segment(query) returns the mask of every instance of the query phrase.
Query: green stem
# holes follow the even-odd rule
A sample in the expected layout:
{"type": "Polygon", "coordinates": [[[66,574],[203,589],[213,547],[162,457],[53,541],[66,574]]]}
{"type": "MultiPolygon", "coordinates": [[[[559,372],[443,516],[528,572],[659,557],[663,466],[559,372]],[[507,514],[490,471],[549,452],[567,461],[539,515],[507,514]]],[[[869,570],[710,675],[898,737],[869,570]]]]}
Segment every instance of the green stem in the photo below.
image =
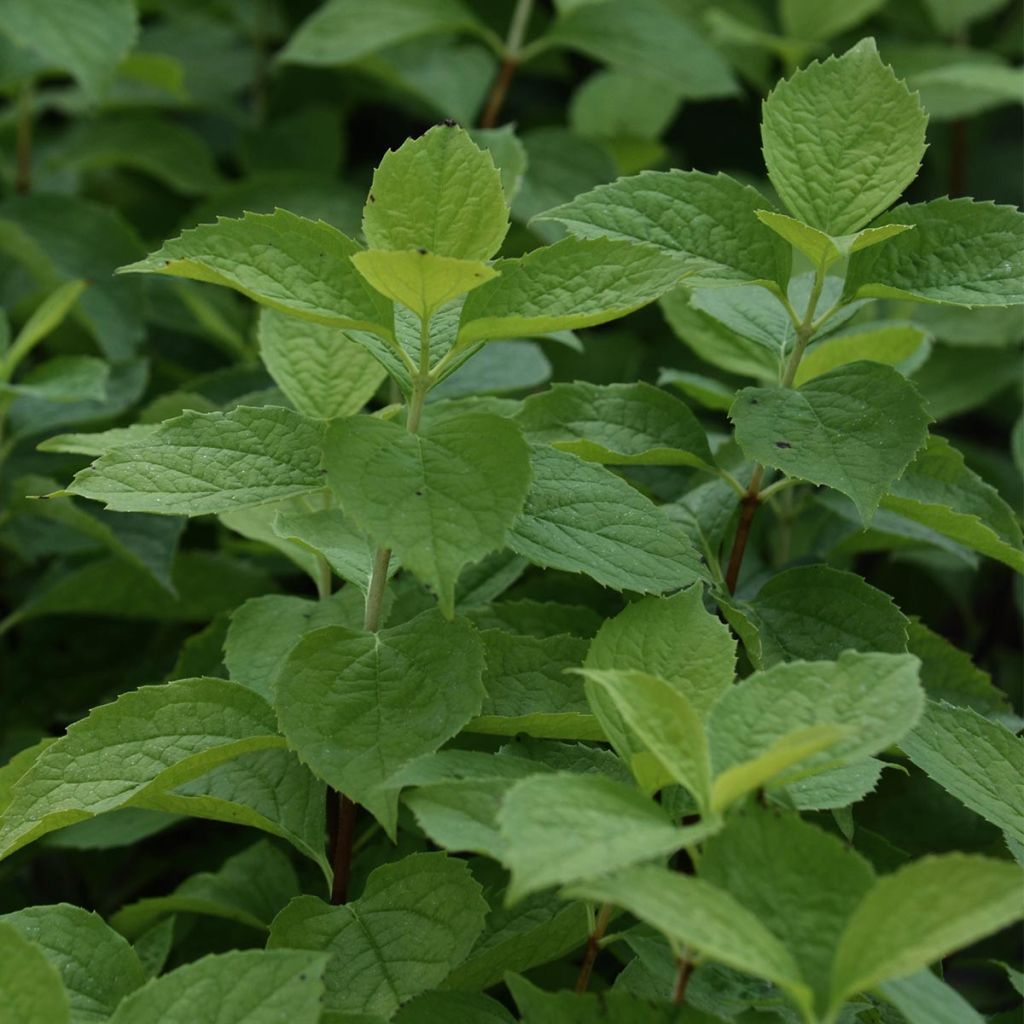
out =
{"type": "Polygon", "coordinates": [[[380,548],[375,553],[371,576],[366,598],[364,620],[364,629],[368,632],[377,632],[380,626],[384,598],[386,590],[391,550],[386,548],[380,548]]]}
{"type": "MultiPolygon", "coordinates": [[[[766,470],[762,464],[755,464],[749,483],[741,501],[740,516],[733,542],[725,582],[730,594],[735,592],[754,517],[758,508],[765,498],[765,493],[760,490],[766,470]]],[[[796,329],[795,342],[784,369],[781,381],[782,388],[792,388],[802,358],[817,326],[813,318],[825,283],[825,266],[823,262],[816,270],[815,279],[804,315],[800,319],[787,299],[784,303],[796,329]]],[[[822,321],[833,314],[834,307],[822,317],[822,321]]]]}
{"type": "Polygon", "coordinates": [[[491,128],[495,126],[510,85],[521,62],[524,39],[533,5],[533,0],[517,0],[510,23],[508,32],[503,49],[501,65],[490,90],[480,122],[481,128],[491,128]]]}

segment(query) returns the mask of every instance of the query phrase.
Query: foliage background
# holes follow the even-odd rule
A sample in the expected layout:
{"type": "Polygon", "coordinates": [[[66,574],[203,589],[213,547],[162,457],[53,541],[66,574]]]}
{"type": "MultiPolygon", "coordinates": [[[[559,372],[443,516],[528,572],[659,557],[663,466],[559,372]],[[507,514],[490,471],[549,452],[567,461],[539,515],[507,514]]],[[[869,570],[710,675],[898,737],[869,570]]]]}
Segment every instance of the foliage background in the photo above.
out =
{"type": "MultiPolygon", "coordinates": [[[[396,40],[406,4],[382,2],[355,41],[300,28],[318,6],[313,0],[139,0],[139,33],[111,34],[100,58],[56,63],[0,32],[0,303],[15,332],[55,283],[86,277],[89,301],[49,337],[37,355],[100,355],[110,372],[96,398],[59,404],[19,397],[8,406],[0,467],[1,763],[42,736],[56,735],[91,708],[141,684],[198,673],[223,674],[219,647],[231,609],[262,592],[312,593],[309,581],[279,554],[208,519],[177,525],[157,541],[156,574],[173,574],[175,598],[126,552],[124,535],[109,536],[94,509],[62,523],[25,497],[68,479],[87,459],[36,450],[51,433],[161,420],[181,410],[225,408],[274,387],[255,355],[252,307],[237,296],[194,284],[109,276],[184,227],[250,209],[286,208],[357,234],[363,196],[382,153],[444,118],[478,126],[500,62],[486,40],[435,13],[438,31],[396,40]],[[27,112],[32,122],[30,189],[23,178],[27,112]]],[[[907,199],[963,194],[1015,205],[1021,202],[1021,5],[988,0],[908,0],[764,4],[751,0],[671,0],[593,4],[614,13],[595,30],[586,3],[537,4],[525,35],[535,51],[514,76],[496,123],[513,125],[525,158],[504,255],[514,255],[557,237],[556,226],[527,224],[531,215],[621,174],[673,166],[728,172],[767,190],[759,141],[760,100],[779,74],[868,34],[921,96],[931,118],[927,159],[907,199]]],[[[751,576],[826,555],[834,566],[852,568],[975,659],[1021,712],[1020,579],[990,559],[973,565],[937,548],[861,545],[819,509],[792,507],[786,517],[760,517],[747,569],[751,576]]],[[[126,816],[118,828],[68,830],[0,865],[0,912],[61,899],[110,914],[129,901],[161,892],[247,846],[252,836],[227,825],[126,816]]],[[[915,377],[941,430],[1016,510],[1021,507],[1020,313],[963,314],[917,306],[903,311],[933,333],[932,353],[915,377]]],[[[549,381],[656,381],[665,367],[741,382],[703,361],[677,337],[656,305],[606,328],[580,332],[578,350],[551,342],[515,343],[452,383],[465,393],[525,394],[549,381]]],[[[985,827],[923,776],[889,772],[858,818],[876,841],[915,853],[985,847],[985,827]],[[886,813],[896,802],[913,813],[886,813]]],[[[1012,1006],[1012,991],[987,958],[1010,959],[1018,940],[1005,934],[961,961],[955,979],[988,1012],[1012,1006]]],[[[182,937],[171,962],[260,941],[250,929],[220,921],[182,937]]],[[[503,39],[512,15],[512,2],[468,0],[478,20],[503,39]]],[[[556,582],[564,595],[609,614],[616,605],[598,588],[568,577],[556,582]]],[[[664,500],[678,494],[680,475],[650,471],[634,478],[664,500]]],[[[369,841],[356,864],[357,880],[388,855],[386,844],[369,841]]],[[[726,430],[722,413],[703,411],[710,432],[726,430]]],[[[528,597],[537,582],[527,575],[515,591],[528,597]]]]}

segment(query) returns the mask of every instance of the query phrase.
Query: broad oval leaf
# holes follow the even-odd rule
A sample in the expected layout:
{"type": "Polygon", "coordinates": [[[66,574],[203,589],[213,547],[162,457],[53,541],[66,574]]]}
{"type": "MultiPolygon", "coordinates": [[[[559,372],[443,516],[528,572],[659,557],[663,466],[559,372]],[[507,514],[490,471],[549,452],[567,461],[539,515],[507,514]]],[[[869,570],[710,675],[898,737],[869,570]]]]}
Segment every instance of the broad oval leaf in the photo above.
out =
{"type": "Polygon", "coordinates": [[[483,653],[478,635],[463,618],[447,623],[439,611],[430,610],[401,625],[372,634],[342,627],[326,627],[307,634],[289,653],[276,683],[278,717],[289,744],[317,775],[370,810],[392,836],[396,827],[398,791],[381,785],[417,757],[434,752],[481,710],[483,653]]]}
{"type": "Polygon", "coordinates": [[[815,62],[778,85],[764,102],[762,132],[763,150],[770,180],[793,215],[834,237],[854,233],[887,208],[916,176],[924,152],[926,117],[919,101],[880,59],[873,38],[864,39],[841,56],[815,62]]]}
{"type": "Polygon", "coordinates": [[[469,953],[483,928],[488,907],[466,863],[439,853],[415,854],[377,868],[369,877],[361,897],[344,906],[332,906],[308,895],[297,898],[273,922],[268,947],[324,951],[330,955],[325,974],[324,1007],[331,1012],[378,1014],[388,1017],[406,1000],[439,984],[469,953]]]}

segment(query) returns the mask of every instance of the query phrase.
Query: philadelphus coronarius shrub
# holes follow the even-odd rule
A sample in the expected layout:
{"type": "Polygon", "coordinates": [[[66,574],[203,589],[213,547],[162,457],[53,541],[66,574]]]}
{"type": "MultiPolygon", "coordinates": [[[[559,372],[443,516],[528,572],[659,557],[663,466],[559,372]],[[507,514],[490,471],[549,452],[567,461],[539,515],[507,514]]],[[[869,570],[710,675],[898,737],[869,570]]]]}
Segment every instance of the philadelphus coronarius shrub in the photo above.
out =
{"type": "MultiPolygon", "coordinates": [[[[106,920],[69,903],[29,906],[0,918],[0,1020],[19,1024],[205,1022],[538,1024],[751,1021],[938,1023],[981,1019],[935,965],[1021,917],[1024,838],[1022,750],[1005,697],[962,654],[862,577],[798,547],[771,566],[755,549],[767,524],[861,538],[861,549],[930,547],[960,557],[961,573],[996,562],[1024,572],[1018,516],[941,433],[912,373],[930,343],[907,309],[1024,304],[1021,213],[1010,207],[951,198],[894,205],[917,175],[927,142],[923,106],[866,39],[779,82],[763,102],[761,145],[773,196],[725,174],[649,169],[591,188],[532,217],[550,243],[501,259],[515,183],[498,138],[445,121],[383,155],[364,200],[360,240],[286,208],[201,222],[120,271],[155,297],[181,294],[181,279],[234,290],[259,305],[258,354],[276,390],[208,411],[192,406],[89,434],[51,431],[42,449],[91,460],[34,503],[56,522],[87,522],[173,591],[159,540],[192,517],[213,517],[243,545],[267,545],[307,574],[317,598],[251,590],[179,660],[178,679],[128,690],[0,768],[0,857],[116,820],[143,839],[152,820],[208,819],[267,833],[222,864],[124,904],[106,920]],[[519,398],[458,389],[475,364],[495,366],[520,338],[575,344],[574,331],[617,320],[659,299],[672,326],[754,385],[680,371],[665,375],[702,413],[651,383],[561,382],[519,398]],[[884,776],[908,795],[887,814],[971,818],[983,839],[967,853],[929,840],[902,850],[861,815],[884,776]],[[170,951],[213,921],[235,927],[200,957],[170,951]],[[224,673],[206,674],[201,642],[223,657],[224,673]],[[932,805],[922,808],[908,779],[926,777],[932,805]]],[[[56,290],[6,351],[3,378],[11,396],[102,376],[95,357],[62,355],[23,376],[20,361],[83,298],[81,281],[56,290]]],[[[206,288],[202,316],[217,317],[222,293],[206,288]]]]}

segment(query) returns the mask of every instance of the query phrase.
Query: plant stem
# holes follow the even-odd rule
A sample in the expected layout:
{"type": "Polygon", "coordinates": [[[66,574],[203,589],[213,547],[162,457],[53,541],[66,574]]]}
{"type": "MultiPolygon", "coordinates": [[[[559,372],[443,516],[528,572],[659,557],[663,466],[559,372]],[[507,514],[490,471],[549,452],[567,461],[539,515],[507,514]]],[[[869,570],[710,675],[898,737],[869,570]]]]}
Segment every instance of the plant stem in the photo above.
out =
{"type": "Polygon", "coordinates": [[[322,601],[331,596],[332,588],[332,571],[330,565],[322,555],[318,555],[317,560],[315,581],[318,599],[322,601]]]}
{"type": "MultiPolygon", "coordinates": [[[[766,468],[760,464],[755,464],[746,492],[741,500],[740,515],[730,555],[725,583],[730,594],[735,592],[754,517],[763,499],[761,487],[766,468]]],[[[795,312],[789,302],[785,303],[796,328],[794,346],[785,366],[780,384],[784,388],[791,388],[794,383],[801,359],[817,327],[814,317],[825,282],[825,268],[823,264],[816,269],[815,279],[803,317],[797,323],[795,312]]]]}
{"type": "Polygon", "coordinates": [[[578,993],[583,993],[587,989],[595,962],[600,950],[600,941],[605,935],[613,910],[612,904],[606,903],[601,906],[597,916],[593,930],[588,936],[586,949],[574,990],[578,993]]]}
{"type": "Polygon", "coordinates": [[[677,972],[672,994],[672,1003],[675,1005],[682,1005],[685,1000],[686,989],[693,972],[694,966],[693,962],[686,956],[682,956],[678,958],[677,967],[677,972]]]}
{"type": "Polygon", "coordinates": [[[759,490],[766,468],[756,463],[746,492],[740,504],[740,516],[735,535],[725,579],[726,586],[730,594],[735,592],[754,516],[761,500],[759,490]]]}
{"type": "Polygon", "coordinates": [[[364,620],[364,629],[368,632],[375,632],[379,629],[383,605],[383,601],[387,584],[388,570],[391,554],[390,549],[380,548],[375,553],[370,582],[366,598],[364,620]]]}
{"type": "Polygon", "coordinates": [[[15,191],[20,194],[29,194],[32,186],[31,166],[33,131],[33,84],[29,80],[22,88],[19,98],[19,102],[16,143],[15,191]]]}
{"type": "Polygon", "coordinates": [[[333,796],[337,803],[337,815],[333,835],[331,862],[333,875],[331,901],[334,906],[346,903],[351,870],[356,818],[356,804],[346,796],[333,790],[328,790],[329,798],[333,796]]]}
{"type": "Polygon", "coordinates": [[[510,85],[520,64],[522,46],[533,5],[533,0],[517,0],[510,23],[500,67],[489,93],[480,123],[481,128],[491,128],[495,126],[510,85]]]}

